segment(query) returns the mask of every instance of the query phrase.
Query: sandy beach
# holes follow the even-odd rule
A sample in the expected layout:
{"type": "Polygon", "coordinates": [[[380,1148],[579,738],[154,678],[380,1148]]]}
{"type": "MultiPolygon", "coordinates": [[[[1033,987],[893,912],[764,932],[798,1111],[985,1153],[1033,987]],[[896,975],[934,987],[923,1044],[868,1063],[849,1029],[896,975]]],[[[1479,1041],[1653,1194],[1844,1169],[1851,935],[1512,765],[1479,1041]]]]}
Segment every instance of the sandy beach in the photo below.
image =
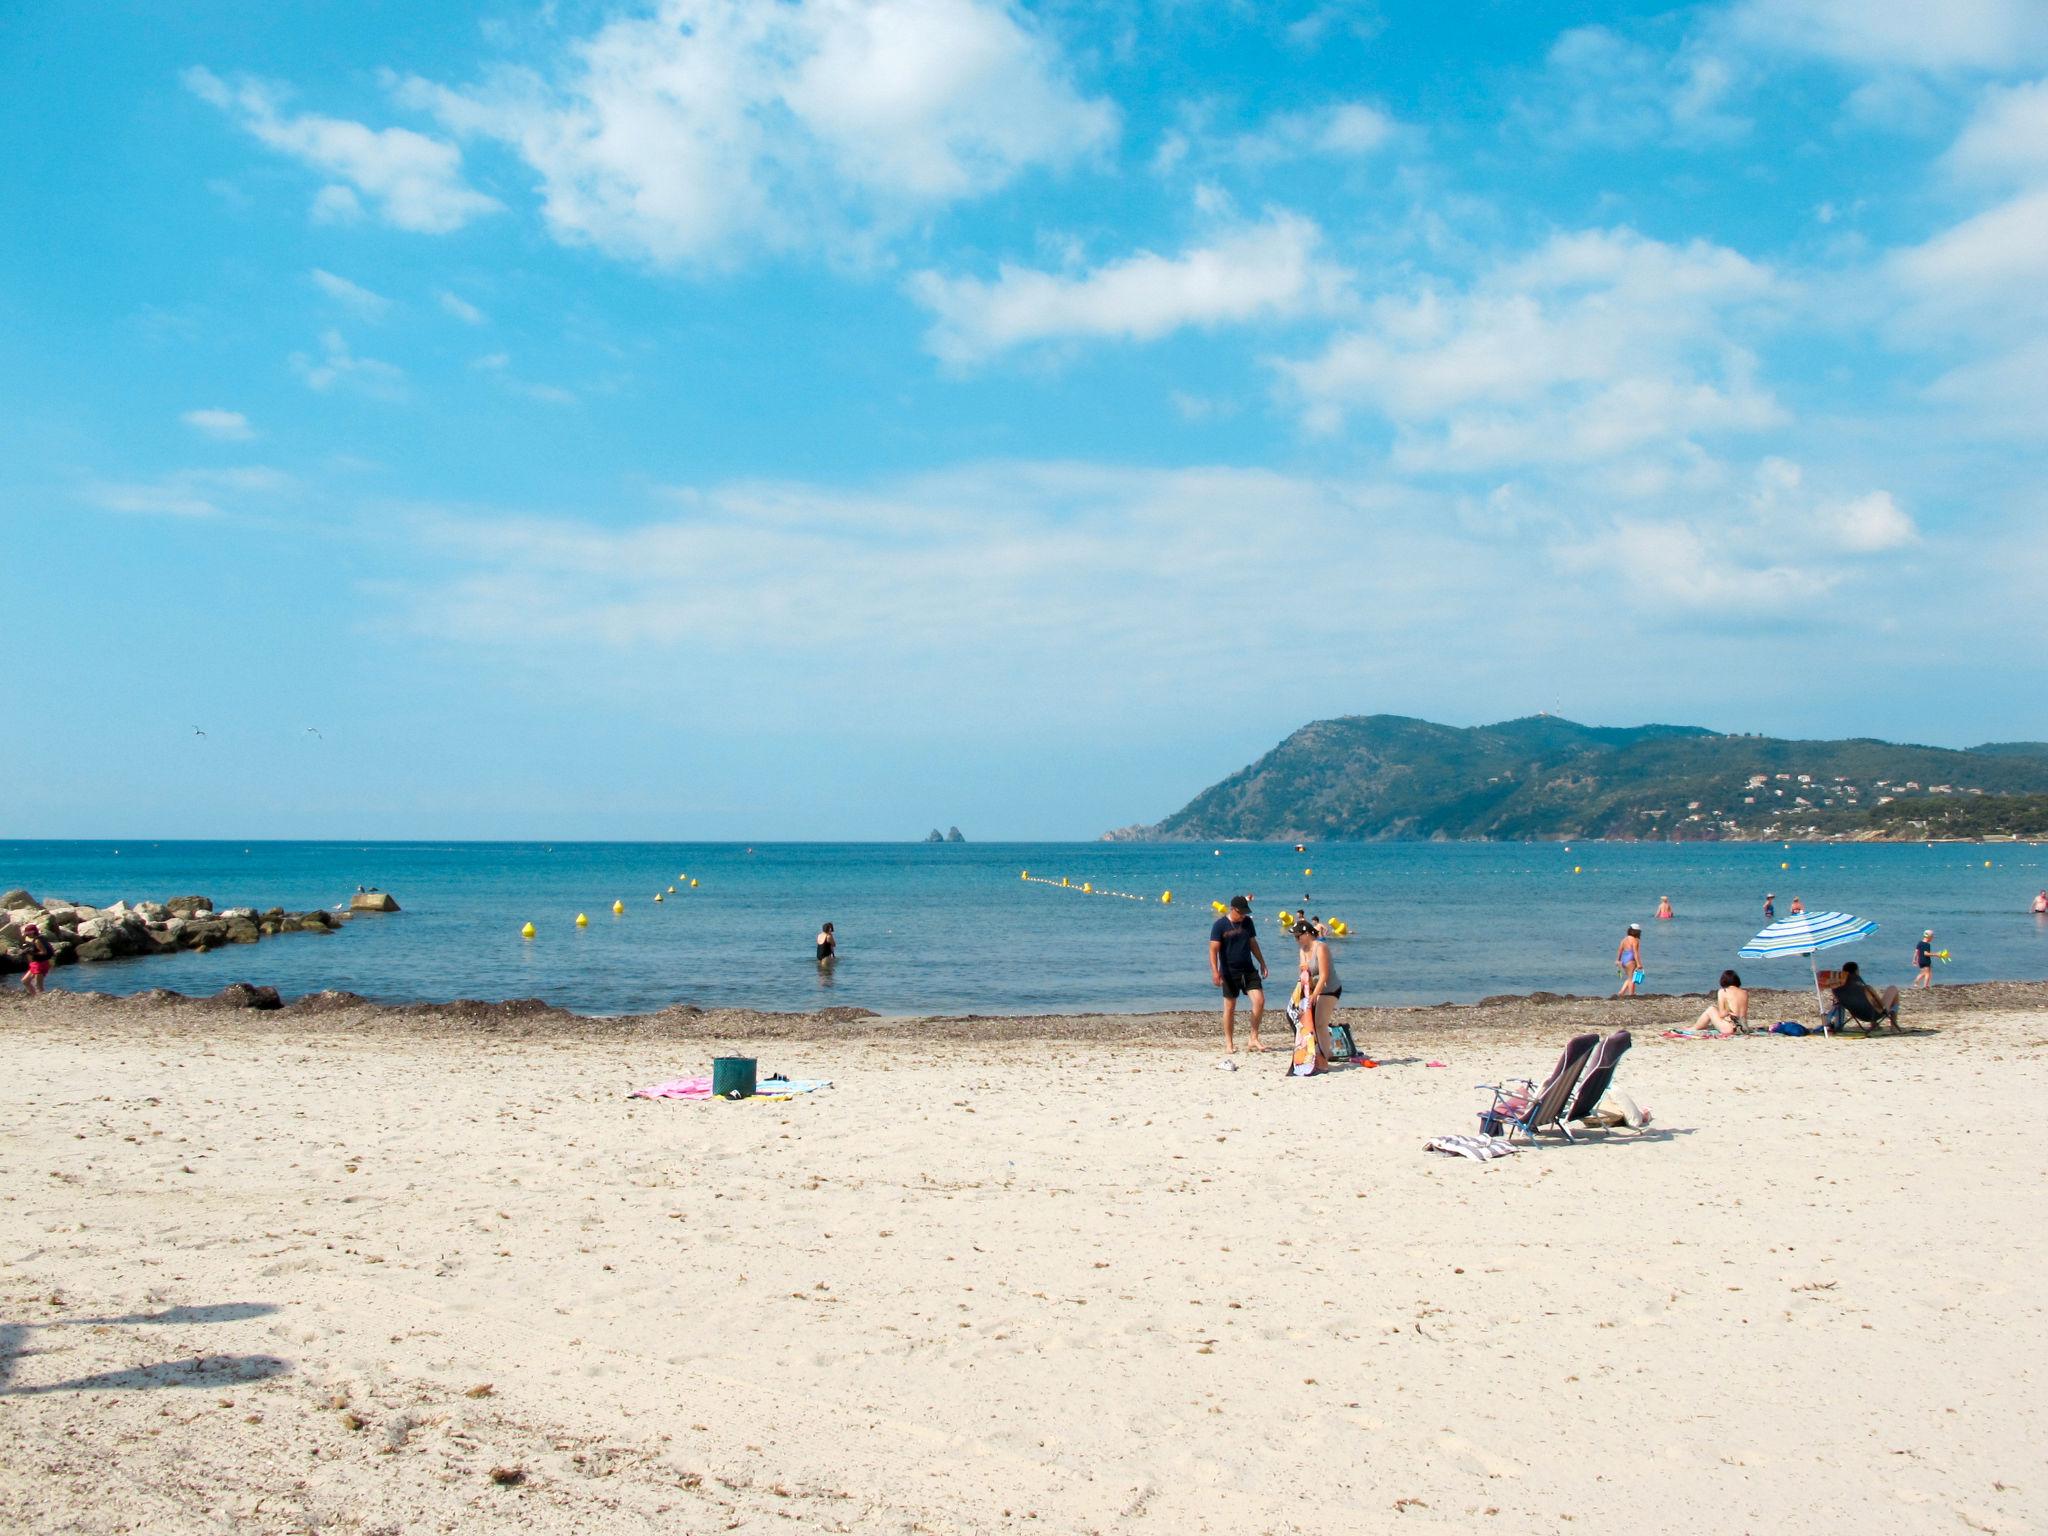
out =
{"type": "Polygon", "coordinates": [[[2031,1130],[2048,1089],[2048,986],[1989,986],[1909,998],[1904,1037],[1675,1043],[1657,1036],[1699,1001],[1524,1002],[1353,1015],[1382,1067],[1290,1082],[1277,1052],[1222,1073],[1210,1015],[923,1021],[688,1013],[590,1021],[536,1007],[388,1010],[334,998],[267,1013],[161,999],[0,998],[0,1528],[35,1532],[633,1530],[1348,1532],[1403,1528],[1773,1532],[2043,1530],[2048,1187],[2031,1130]],[[1653,1125],[1481,1164],[1423,1153],[1427,1136],[1473,1129],[1474,1083],[1544,1072],[1573,1028],[1606,1022],[1637,1032],[1617,1084],[1653,1112],[1653,1125]],[[625,1095],[735,1048],[834,1088],[790,1103],[646,1102],[625,1095]]]}

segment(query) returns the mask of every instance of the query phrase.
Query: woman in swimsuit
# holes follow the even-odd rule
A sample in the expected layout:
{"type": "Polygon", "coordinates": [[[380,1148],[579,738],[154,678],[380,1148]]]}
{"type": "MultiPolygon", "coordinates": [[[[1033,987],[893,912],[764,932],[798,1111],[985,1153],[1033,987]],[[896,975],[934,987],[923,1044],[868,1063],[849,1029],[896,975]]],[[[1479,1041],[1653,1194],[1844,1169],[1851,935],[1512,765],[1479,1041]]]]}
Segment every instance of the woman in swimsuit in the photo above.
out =
{"type": "Polygon", "coordinates": [[[1666,921],[1674,919],[1675,914],[1668,896],[1662,896],[1660,900],[1655,916],[1657,920],[1666,921]]]}
{"type": "Polygon", "coordinates": [[[1695,1025],[1696,1030],[1712,1030],[1719,1034],[1728,1035],[1747,1031],[1748,995],[1737,973],[1731,969],[1721,973],[1718,991],[1713,1002],[1700,1016],[1695,1025]]]}
{"type": "Polygon", "coordinates": [[[1313,1072],[1325,1071],[1329,1065],[1330,1047],[1329,1028],[1343,991],[1327,942],[1317,935],[1314,923],[1304,920],[1296,923],[1293,930],[1300,953],[1301,1015],[1313,1033],[1313,1072]]]}
{"type": "Polygon", "coordinates": [[[1641,930],[1639,925],[1631,924],[1618,948],[1615,961],[1622,983],[1616,996],[1632,997],[1636,995],[1636,981],[1641,967],[1641,930]]]}
{"type": "Polygon", "coordinates": [[[42,935],[38,926],[31,925],[23,929],[25,942],[24,949],[27,965],[23,991],[28,995],[41,995],[45,990],[46,979],[52,967],[55,955],[54,947],[42,935]]]}
{"type": "Polygon", "coordinates": [[[836,961],[836,940],[833,923],[825,922],[816,938],[816,959],[819,966],[824,967],[836,961]]]}

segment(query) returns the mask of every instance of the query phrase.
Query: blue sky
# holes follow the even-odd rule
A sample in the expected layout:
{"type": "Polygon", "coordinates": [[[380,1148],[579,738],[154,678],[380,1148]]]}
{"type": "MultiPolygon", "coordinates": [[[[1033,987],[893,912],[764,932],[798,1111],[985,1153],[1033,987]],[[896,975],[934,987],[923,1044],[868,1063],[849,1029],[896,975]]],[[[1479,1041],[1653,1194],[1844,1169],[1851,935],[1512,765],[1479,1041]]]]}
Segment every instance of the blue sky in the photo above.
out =
{"type": "Polygon", "coordinates": [[[1385,710],[1468,724],[1553,708],[1597,724],[1664,720],[1793,735],[1865,734],[1951,744],[2048,735],[2041,598],[2048,566],[2048,11],[2034,0],[1730,0],[1690,7],[1205,2],[1019,7],[988,0],[171,7],[17,0],[0,36],[0,499],[5,515],[11,836],[895,837],[954,822],[979,838],[1080,836],[1165,813],[1312,717],[1385,710]]]}

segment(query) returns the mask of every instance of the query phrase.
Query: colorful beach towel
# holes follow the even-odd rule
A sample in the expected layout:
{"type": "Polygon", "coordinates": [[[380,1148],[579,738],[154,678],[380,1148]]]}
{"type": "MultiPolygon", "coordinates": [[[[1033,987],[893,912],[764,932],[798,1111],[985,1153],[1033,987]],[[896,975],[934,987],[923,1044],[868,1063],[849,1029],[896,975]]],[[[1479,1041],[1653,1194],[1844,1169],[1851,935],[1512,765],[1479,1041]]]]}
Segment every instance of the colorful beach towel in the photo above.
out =
{"type": "Polygon", "coordinates": [[[1462,1135],[1436,1136],[1425,1143],[1425,1150],[1460,1156],[1478,1161],[1491,1160],[1514,1154],[1518,1149],[1505,1139],[1497,1137],[1462,1135]]]}
{"type": "Polygon", "coordinates": [[[832,1080],[796,1080],[774,1077],[757,1081],[755,1097],[771,1101],[785,1101],[794,1097],[833,1087],[832,1080]]]}
{"type": "Polygon", "coordinates": [[[709,1100],[712,1096],[712,1081],[709,1075],[674,1079],[663,1083],[633,1091],[627,1096],[653,1099],[698,1099],[709,1100]]]}

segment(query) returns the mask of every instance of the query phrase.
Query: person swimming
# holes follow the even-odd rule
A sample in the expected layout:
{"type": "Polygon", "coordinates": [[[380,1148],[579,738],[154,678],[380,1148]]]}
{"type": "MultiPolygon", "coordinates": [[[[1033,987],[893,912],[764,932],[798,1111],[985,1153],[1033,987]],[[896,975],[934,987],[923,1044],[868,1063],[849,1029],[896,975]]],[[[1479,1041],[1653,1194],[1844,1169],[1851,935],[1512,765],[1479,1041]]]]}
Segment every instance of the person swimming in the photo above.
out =
{"type": "Polygon", "coordinates": [[[2044,889],[2038,893],[2032,904],[2032,912],[2038,915],[2048,914],[2048,889],[2044,889]]]}
{"type": "Polygon", "coordinates": [[[1672,920],[1675,916],[1669,896],[1662,896],[1655,914],[1656,919],[1662,921],[1672,920]]]}

